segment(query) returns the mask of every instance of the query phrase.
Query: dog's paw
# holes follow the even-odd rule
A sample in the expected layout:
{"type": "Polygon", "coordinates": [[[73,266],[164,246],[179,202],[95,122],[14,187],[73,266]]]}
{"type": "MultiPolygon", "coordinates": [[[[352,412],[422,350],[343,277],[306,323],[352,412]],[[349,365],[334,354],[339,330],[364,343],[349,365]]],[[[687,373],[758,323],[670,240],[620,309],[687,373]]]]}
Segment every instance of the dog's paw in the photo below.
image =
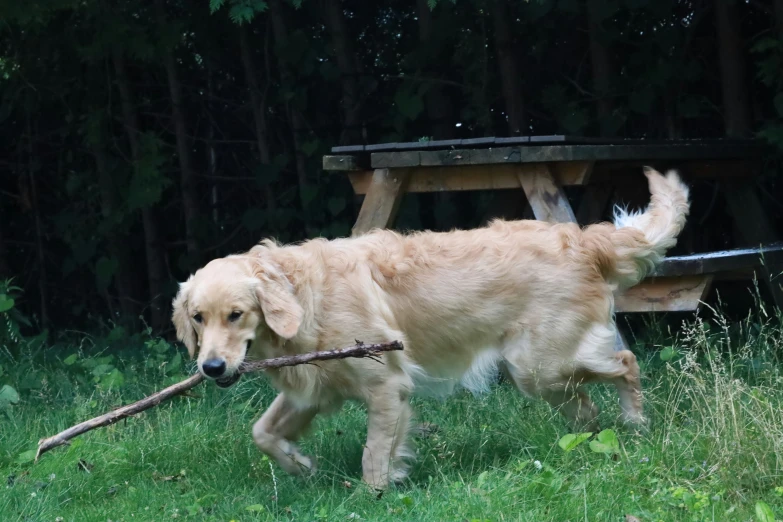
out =
{"type": "Polygon", "coordinates": [[[298,475],[305,478],[314,476],[317,471],[317,463],[315,458],[307,455],[303,455],[296,451],[296,454],[291,456],[294,460],[299,470],[298,475]]]}

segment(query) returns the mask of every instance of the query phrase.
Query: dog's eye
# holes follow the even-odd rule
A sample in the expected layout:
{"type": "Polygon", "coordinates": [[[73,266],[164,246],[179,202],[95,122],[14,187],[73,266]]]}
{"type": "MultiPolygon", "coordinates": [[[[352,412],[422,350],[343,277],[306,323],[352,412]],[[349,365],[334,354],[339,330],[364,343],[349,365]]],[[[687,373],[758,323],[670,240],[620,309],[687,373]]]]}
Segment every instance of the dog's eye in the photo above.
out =
{"type": "Polygon", "coordinates": [[[197,323],[202,323],[203,319],[201,314],[199,313],[198,313],[194,315],[193,318],[197,323]]]}
{"type": "Polygon", "coordinates": [[[230,322],[234,322],[238,320],[241,317],[242,313],[241,311],[235,311],[230,314],[229,313],[228,319],[230,322]]]}

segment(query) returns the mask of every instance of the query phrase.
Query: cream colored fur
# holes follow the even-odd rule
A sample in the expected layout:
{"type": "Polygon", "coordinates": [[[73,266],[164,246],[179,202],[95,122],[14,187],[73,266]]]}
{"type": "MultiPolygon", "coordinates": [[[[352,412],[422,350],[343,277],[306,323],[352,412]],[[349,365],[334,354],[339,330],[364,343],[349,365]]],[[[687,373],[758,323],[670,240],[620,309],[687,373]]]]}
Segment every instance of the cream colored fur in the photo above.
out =
{"type": "Polygon", "coordinates": [[[379,229],[358,237],[328,241],[320,238],[289,247],[266,241],[243,254],[214,260],[184,282],[174,302],[174,321],[179,337],[201,364],[208,358],[223,357],[231,375],[244,360],[349,346],[357,339],[366,342],[403,341],[404,351],[383,355],[383,364],[367,359],[345,359],[268,371],[272,383],[281,393],[252,429],[256,444],[294,475],[314,470],[315,460],[300,453],[295,443],[317,414],[337,411],[345,400],[360,400],[368,408],[368,434],[362,462],[364,481],[379,489],[406,476],[405,459],[413,455],[407,441],[412,414],[407,400],[415,391],[444,396],[460,384],[476,393],[487,390],[501,361],[522,394],[545,399],[573,423],[593,423],[598,410],[582,390],[582,384],[597,381],[613,382],[618,390],[624,421],[643,425],[639,368],[631,351],[614,352],[613,289],[631,286],[642,280],[675,242],[689,211],[688,190],[673,171],[664,176],[647,169],[652,201],[644,213],[617,212],[617,226],[607,223],[581,228],[575,224],[496,220],[484,228],[443,233],[422,232],[406,235],[379,229]],[[239,319],[229,320],[231,312],[241,312],[239,319]]]}

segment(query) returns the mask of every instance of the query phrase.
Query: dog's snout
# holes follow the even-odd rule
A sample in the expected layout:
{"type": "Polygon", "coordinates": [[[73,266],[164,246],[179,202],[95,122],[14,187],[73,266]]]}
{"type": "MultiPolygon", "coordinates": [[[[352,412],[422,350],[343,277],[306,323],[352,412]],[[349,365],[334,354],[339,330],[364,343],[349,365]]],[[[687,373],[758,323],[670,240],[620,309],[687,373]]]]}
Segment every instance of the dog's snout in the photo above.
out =
{"type": "Polygon", "coordinates": [[[215,378],[221,377],[224,373],[226,368],[226,364],[224,359],[219,358],[215,358],[204,361],[202,364],[202,369],[205,374],[210,377],[215,378]]]}

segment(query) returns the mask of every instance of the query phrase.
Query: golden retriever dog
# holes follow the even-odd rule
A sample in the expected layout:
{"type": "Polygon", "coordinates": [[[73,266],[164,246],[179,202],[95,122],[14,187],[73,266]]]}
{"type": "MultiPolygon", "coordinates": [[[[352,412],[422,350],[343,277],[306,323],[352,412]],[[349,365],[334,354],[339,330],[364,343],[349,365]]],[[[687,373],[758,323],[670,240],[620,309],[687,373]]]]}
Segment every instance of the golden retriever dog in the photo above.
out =
{"type": "Polygon", "coordinates": [[[644,425],[639,368],[633,352],[616,352],[613,291],[639,283],[675,244],[689,212],[688,190],[675,172],[662,174],[646,168],[652,201],[644,212],[629,213],[616,208],[614,221],[581,228],[578,224],[496,220],[483,228],[442,233],[422,232],[405,235],[389,230],[375,230],[357,237],[332,240],[316,239],[285,247],[267,240],[243,254],[213,260],[183,283],[173,303],[173,319],[177,332],[204,375],[226,388],[238,380],[237,370],[245,358],[266,358],[353,345],[357,339],[367,343],[400,340],[405,350],[383,354],[382,363],[368,359],[346,359],[268,370],[268,375],[279,394],[251,431],[256,445],[290,474],[305,474],[315,470],[314,458],[301,454],[295,443],[317,415],[337,411],[345,401],[356,400],[366,405],[368,413],[367,437],[362,460],[363,481],[379,490],[406,477],[406,462],[413,454],[407,440],[412,414],[408,398],[415,392],[449,394],[458,384],[477,393],[489,387],[501,363],[522,394],[544,399],[575,424],[591,423],[599,412],[582,389],[583,384],[600,381],[613,383],[619,394],[623,421],[644,425]]]}

